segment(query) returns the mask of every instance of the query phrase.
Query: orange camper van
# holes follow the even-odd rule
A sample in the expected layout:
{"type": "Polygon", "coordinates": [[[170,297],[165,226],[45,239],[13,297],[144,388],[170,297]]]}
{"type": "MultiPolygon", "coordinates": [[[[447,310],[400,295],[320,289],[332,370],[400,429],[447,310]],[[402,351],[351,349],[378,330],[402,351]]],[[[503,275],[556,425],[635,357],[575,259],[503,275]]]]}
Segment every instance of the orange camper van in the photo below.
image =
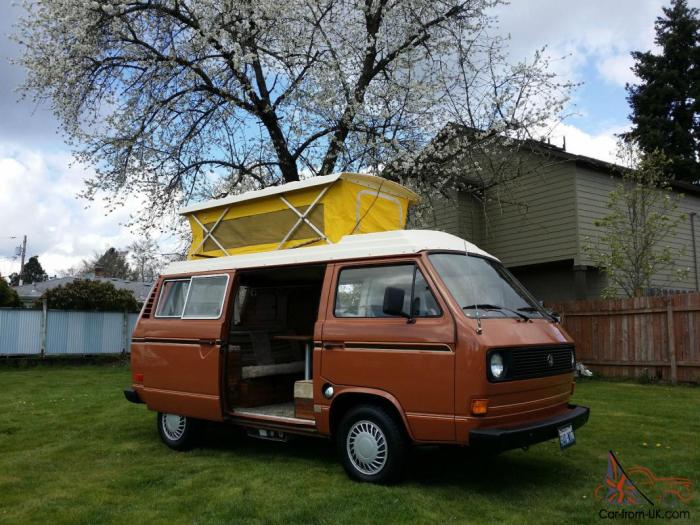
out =
{"type": "MultiPolygon", "coordinates": [[[[229,423],[245,428],[251,437],[284,441],[294,434],[335,439],[346,472],[357,481],[386,482],[398,480],[410,444],[450,444],[495,450],[518,448],[557,438],[563,449],[575,442],[574,431],[588,420],[589,408],[569,404],[574,386],[575,351],[572,339],[497,259],[467,241],[443,232],[400,229],[347,234],[335,240],[319,238],[330,230],[317,215],[314,229],[306,222],[317,205],[293,205],[290,195],[343,180],[333,175],[324,182],[295,183],[282,190],[252,192],[239,202],[276,199],[285,194],[286,208],[308,231],[287,236],[301,247],[247,251],[235,234],[222,235],[206,245],[226,221],[250,220],[248,215],[230,218],[220,211],[236,203],[215,203],[217,210],[206,219],[194,217],[193,223],[203,227],[188,260],[171,264],[154,285],[134,330],[131,351],[132,386],[124,392],[127,399],[156,411],[159,435],[168,447],[180,450],[194,446],[204,420],[229,423]],[[197,250],[206,249],[240,252],[199,257],[197,250]]],[[[361,176],[363,189],[396,198],[400,190],[375,177],[361,176]]],[[[272,206],[265,208],[277,224],[288,219],[272,206]]],[[[352,202],[356,218],[368,216],[360,201],[352,202]]],[[[200,213],[206,205],[184,213],[200,213]]],[[[221,232],[235,231],[236,223],[221,232]]]]}

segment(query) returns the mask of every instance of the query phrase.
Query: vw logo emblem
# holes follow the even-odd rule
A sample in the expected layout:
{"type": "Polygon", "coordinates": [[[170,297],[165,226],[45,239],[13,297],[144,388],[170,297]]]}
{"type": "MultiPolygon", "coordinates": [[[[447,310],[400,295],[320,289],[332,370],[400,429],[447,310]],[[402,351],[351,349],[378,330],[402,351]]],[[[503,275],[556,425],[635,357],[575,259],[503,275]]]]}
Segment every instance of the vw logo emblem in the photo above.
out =
{"type": "Polygon", "coordinates": [[[548,366],[550,368],[554,366],[554,358],[552,354],[551,353],[546,355],[546,362],[548,366]]]}

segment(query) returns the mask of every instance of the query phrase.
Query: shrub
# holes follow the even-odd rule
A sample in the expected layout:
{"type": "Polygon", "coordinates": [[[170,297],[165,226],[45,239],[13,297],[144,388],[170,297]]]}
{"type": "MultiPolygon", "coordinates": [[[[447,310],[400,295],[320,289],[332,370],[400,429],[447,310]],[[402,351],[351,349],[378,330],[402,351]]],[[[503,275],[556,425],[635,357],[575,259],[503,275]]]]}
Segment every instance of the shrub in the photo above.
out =
{"type": "Polygon", "coordinates": [[[131,291],[117,289],[112,283],[84,279],[78,279],[71,283],[48,290],[35,302],[35,307],[40,308],[44,298],[47,299],[48,308],[54,309],[92,311],[117,311],[138,312],[139,308],[138,302],[131,291]]]}
{"type": "Polygon", "coordinates": [[[21,302],[19,297],[16,291],[12,288],[10,286],[4,278],[0,277],[0,307],[21,307],[21,302]]]}

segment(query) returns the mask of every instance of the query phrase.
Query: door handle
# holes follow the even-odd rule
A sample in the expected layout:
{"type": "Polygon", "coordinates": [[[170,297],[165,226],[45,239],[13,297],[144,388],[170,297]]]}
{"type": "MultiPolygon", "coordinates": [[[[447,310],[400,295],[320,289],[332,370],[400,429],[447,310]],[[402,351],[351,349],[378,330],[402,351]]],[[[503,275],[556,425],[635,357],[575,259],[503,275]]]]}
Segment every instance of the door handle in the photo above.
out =
{"type": "Polygon", "coordinates": [[[323,344],[323,348],[326,350],[331,350],[335,348],[336,348],[340,349],[344,347],[344,343],[339,342],[331,343],[333,342],[328,342],[323,344]]]}

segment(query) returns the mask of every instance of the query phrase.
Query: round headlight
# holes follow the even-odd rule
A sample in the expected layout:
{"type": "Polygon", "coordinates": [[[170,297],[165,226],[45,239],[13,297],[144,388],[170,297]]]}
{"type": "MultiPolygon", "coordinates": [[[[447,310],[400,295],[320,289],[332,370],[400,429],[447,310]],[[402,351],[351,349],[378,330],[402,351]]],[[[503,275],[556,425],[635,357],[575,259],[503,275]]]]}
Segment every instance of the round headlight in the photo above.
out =
{"type": "Polygon", "coordinates": [[[503,359],[500,353],[493,353],[490,358],[490,369],[491,375],[496,379],[500,379],[503,375],[504,369],[503,359]]]}

